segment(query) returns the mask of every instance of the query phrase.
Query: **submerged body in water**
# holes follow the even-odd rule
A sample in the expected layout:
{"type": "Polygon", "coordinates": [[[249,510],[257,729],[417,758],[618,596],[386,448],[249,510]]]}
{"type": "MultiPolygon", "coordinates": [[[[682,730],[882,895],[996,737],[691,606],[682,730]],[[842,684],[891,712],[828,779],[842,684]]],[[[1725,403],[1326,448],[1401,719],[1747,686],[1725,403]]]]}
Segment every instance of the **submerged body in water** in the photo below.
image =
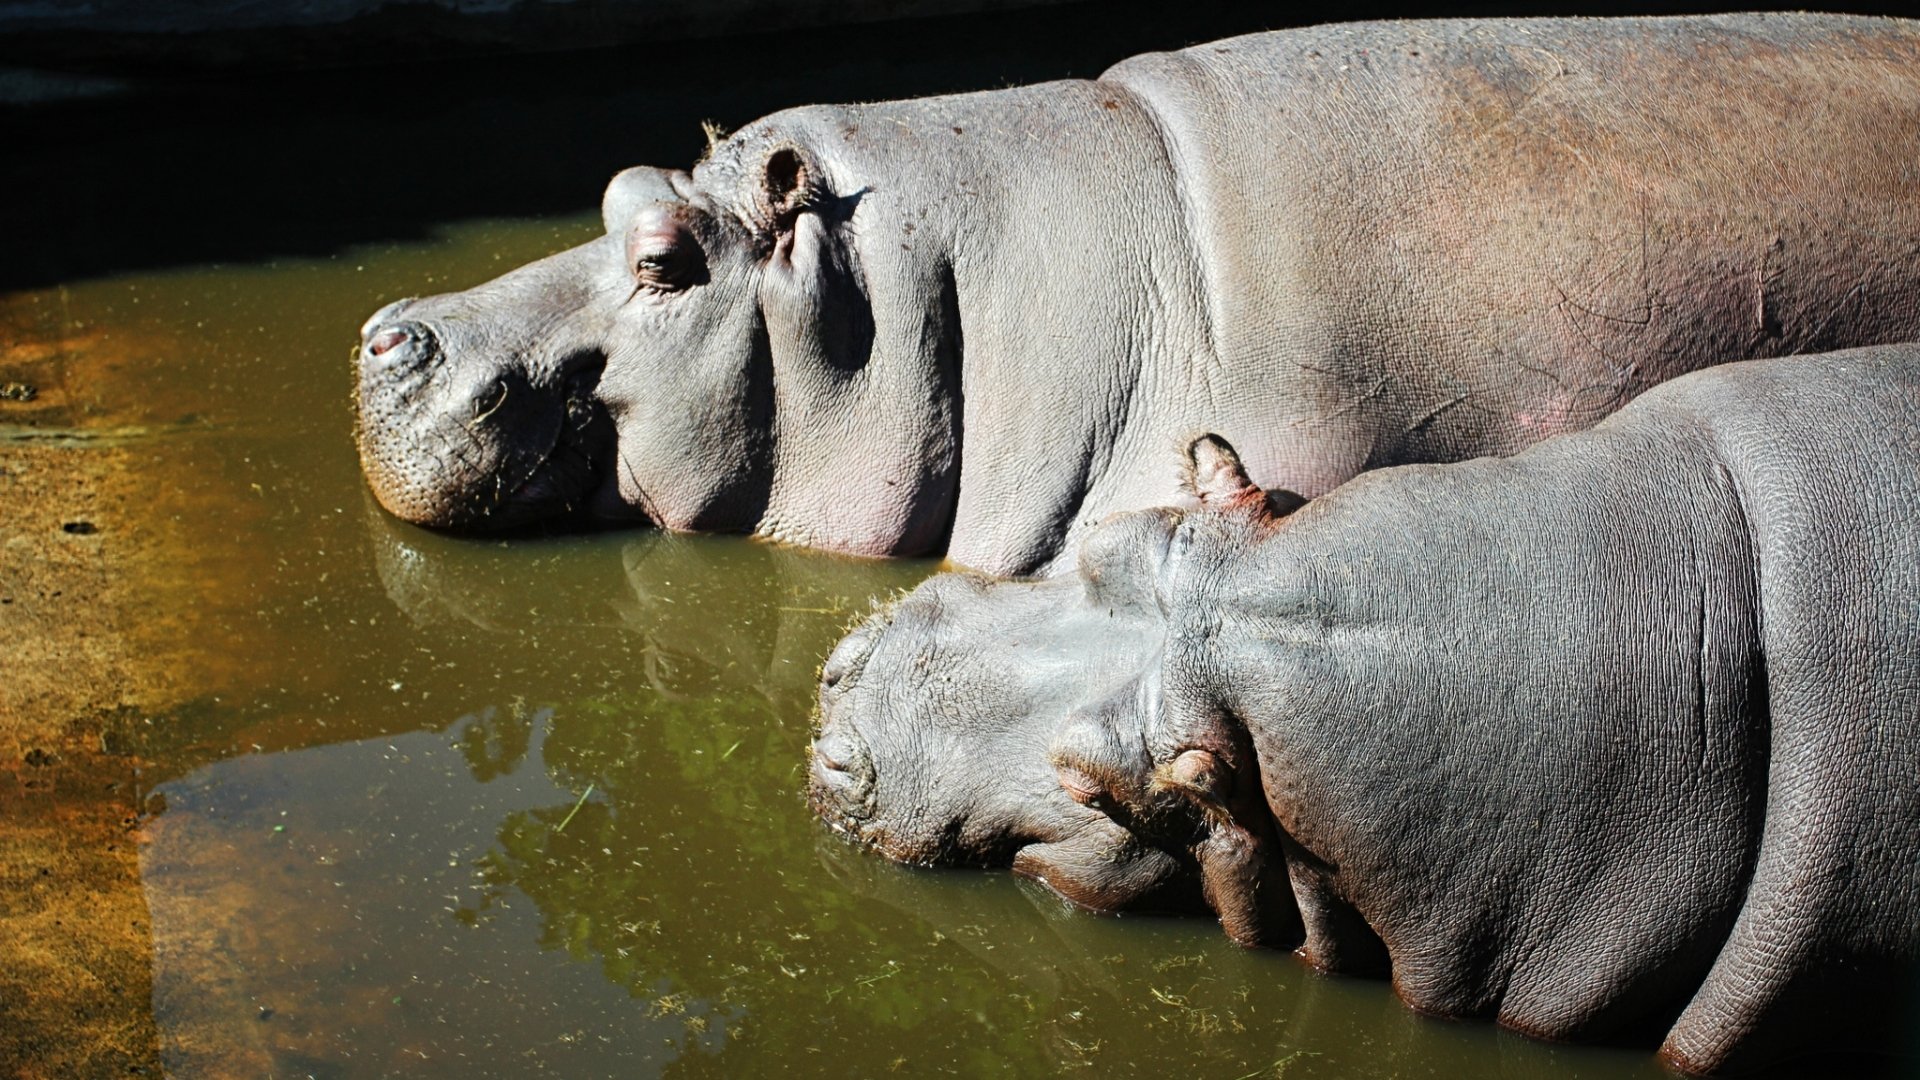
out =
{"type": "Polygon", "coordinates": [[[1662,1030],[1661,1058],[1689,1073],[1740,1072],[1796,1052],[1888,1046],[1903,1028],[1920,958],[1920,519],[1920,347],[1904,345],[1731,365],[1661,386],[1592,431],[1559,436],[1510,459],[1380,470],[1284,517],[1222,441],[1196,441],[1188,467],[1199,509],[1138,511],[1109,519],[1082,545],[1078,575],[992,584],[962,575],[931,579],[845,641],[826,665],[811,798],[829,822],[902,862],[1008,864],[1084,906],[1112,911],[1200,897],[1238,942],[1294,948],[1322,969],[1390,974],[1397,994],[1424,1013],[1484,1017],[1544,1038],[1621,1038],[1662,1030]]]}

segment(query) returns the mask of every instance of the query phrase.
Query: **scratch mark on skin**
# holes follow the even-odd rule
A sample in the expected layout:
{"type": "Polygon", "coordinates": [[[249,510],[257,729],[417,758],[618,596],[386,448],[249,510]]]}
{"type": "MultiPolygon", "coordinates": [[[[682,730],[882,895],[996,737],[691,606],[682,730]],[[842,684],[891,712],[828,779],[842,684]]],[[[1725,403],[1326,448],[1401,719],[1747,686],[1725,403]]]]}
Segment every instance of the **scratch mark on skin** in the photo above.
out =
{"type": "Polygon", "coordinates": [[[1576,423],[1590,423],[1617,410],[1620,404],[1632,396],[1631,386],[1638,369],[1637,362],[1614,371],[1616,381],[1612,383],[1591,383],[1572,387],[1553,371],[1516,360],[1516,366],[1522,370],[1548,379],[1561,391],[1562,401],[1554,408],[1563,420],[1576,423]],[[1580,405],[1582,401],[1598,393],[1605,393],[1605,399],[1598,405],[1580,405]]]}
{"type": "MultiPolygon", "coordinates": [[[[434,437],[440,444],[447,457],[457,461],[467,475],[485,475],[486,471],[468,457],[465,452],[469,447],[484,450],[476,445],[476,441],[471,439],[458,443],[451,440],[446,430],[437,426],[431,430],[434,437]]],[[[444,472],[444,459],[436,457],[436,463],[441,465],[444,472]]]]}
{"type": "MultiPolygon", "coordinates": [[[[1540,98],[1559,81],[1571,74],[1570,70],[1557,54],[1541,47],[1524,47],[1511,49],[1515,65],[1537,75],[1539,80],[1501,120],[1484,125],[1479,135],[1482,140],[1489,140],[1503,128],[1519,123],[1521,114],[1540,98]],[[1520,61],[1519,56],[1522,51],[1537,53],[1549,60],[1549,70],[1543,72],[1538,68],[1520,61]]],[[[1579,148],[1551,131],[1538,131],[1534,133],[1544,137],[1591,170],[1591,164],[1579,148]]]]}
{"type": "Polygon", "coordinates": [[[463,478],[480,478],[481,483],[491,482],[494,490],[490,498],[473,489],[462,500],[484,517],[509,504],[512,496],[536,476],[558,450],[558,444],[543,455],[513,481],[508,481],[504,467],[490,470],[483,467],[470,456],[470,451],[485,457],[488,449],[474,436],[471,426],[463,425],[456,429],[435,428],[432,436],[440,445],[442,452],[432,457],[440,474],[455,472],[463,478]],[[459,470],[449,469],[446,463],[449,458],[458,463],[459,470]],[[456,432],[461,436],[457,441],[450,436],[456,432]]]}
{"type": "MultiPolygon", "coordinates": [[[[1566,314],[1566,306],[1580,307],[1568,301],[1561,305],[1556,305],[1569,328],[1597,355],[1606,363],[1616,377],[1628,378],[1638,370],[1638,363],[1617,355],[1604,346],[1577,320],[1566,314]]],[[[1647,324],[1638,324],[1643,328],[1647,324]]]]}
{"type": "Polygon", "coordinates": [[[1554,306],[1561,309],[1571,308],[1600,320],[1637,328],[1646,328],[1652,324],[1655,302],[1651,289],[1647,287],[1644,299],[1645,306],[1641,312],[1631,316],[1609,314],[1587,306],[1575,300],[1557,283],[1554,288],[1560,295],[1560,302],[1554,306]]]}
{"type": "Polygon", "coordinates": [[[1783,250],[1783,241],[1776,234],[1763,250],[1755,266],[1746,276],[1750,278],[1753,286],[1753,314],[1755,321],[1755,329],[1748,342],[1749,351],[1756,349],[1767,340],[1781,338],[1783,329],[1770,300],[1769,287],[1777,268],[1771,267],[1783,250]]]}
{"type": "Polygon", "coordinates": [[[641,484],[623,449],[616,449],[615,455],[618,468],[623,473],[633,492],[632,501],[655,526],[664,529],[670,528],[659,513],[641,484]]]}
{"type": "MultiPolygon", "coordinates": [[[[1556,82],[1570,74],[1569,70],[1564,61],[1556,54],[1544,48],[1533,47],[1525,51],[1535,52],[1547,58],[1550,62],[1550,71],[1541,76],[1540,80],[1524,99],[1511,110],[1508,120],[1514,120],[1546,92],[1556,82]]],[[[1515,50],[1516,56],[1522,50],[1515,50]]]]}
{"type": "Polygon", "coordinates": [[[1640,311],[1631,315],[1616,315],[1603,312],[1579,302],[1558,282],[1552,283],[1560,298],[1560,303],[1556,305],[1571,326],[1602,356],[1619,369],[1620,361],[1598,345],[1578,322],[1565,313],[1569,307],[1596,319],[1638,329],[1646,329],[1652,326],[1659,301],[1651,281],[1650,236],[1651,231],[1645,196],[1643,192],[1640,207],[1639,277],[1638,288],[1641,295],[1640,311]]]}
{"type": "Polygon", "coordinates": [[[1461,393],[1432,407],[1408,424],[1403,430],[1403,434],[1411,434],[1422,429],[1443,413],[1466,402],[1470,395],[1466,393],[1461,393]]]}
{"type": "Polygon", "coordinates": [[[1544,368],[1522,361],[1516,361],[1516,366],[1522,370],[1542,377],[1549,380],[1563,393],[1571,393],[1572,391],[1558,374],[1549,369],[1544,368]]]}

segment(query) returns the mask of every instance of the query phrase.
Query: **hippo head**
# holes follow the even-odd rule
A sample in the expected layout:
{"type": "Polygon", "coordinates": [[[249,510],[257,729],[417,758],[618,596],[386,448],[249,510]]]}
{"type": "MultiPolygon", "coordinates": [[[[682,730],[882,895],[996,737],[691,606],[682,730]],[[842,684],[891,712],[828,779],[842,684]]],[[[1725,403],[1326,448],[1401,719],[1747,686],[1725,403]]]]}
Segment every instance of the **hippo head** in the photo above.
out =
{"type": "Polygon", "coordinates": [[[764,131],[725,142],[692,173],[633,167],[613,178],[603,200],[604,236],[466,291],[391,303],[366,322],[358,355],[359,444],[364,470],[381,504],[403,520],[435,527],[490,530],[551,518],[642,520],[673,530],[760,531],[783,537],[781,518],[822,522],[819,534],[785,539],[876,555],[936,546],[954,471],[948,399],[936,390],[902,388],[866,368],[874,352],[874,319],[867,289],[893,281],[886,256],[872,266],[862,261],[850,220],[862,194],[840,195],[812,152],[764,131]],[[901,395],[908,404],[880,411],[871,399],[901,395]],[[822,424],[843,437],[816,438],[822,424]]]}
{"type": "MultiPolygon", "coordinates": [[[[1136,841],[1096,807],[1084,805],[1062,786],[1048,757],[1053,732],[1092,704],[1152,692],[1139,676],[1156,643],[1152,596],[1131,592],[1135,574],[1100,572],[1105,558],[1146,555],[1149,544],[1091,543],[1081,552],[1082,576],[995,583],[973,574],[939,574],[876,614],[837,647],[822,670],[820,729],[813,751],[810,799],[829,824],[898,861],[924,865],[1012,866],[1082,905],[1103,910],[1144,904],[1177,905],[1184,870],[1176,859],[1136,841]]],[[[1159,525],[1150,511],[1109,525],[1101,535],[1152,534],[1159,525]]]]}
{"type": "MultiPolygon", "coordinates": [[[[837,647],[823,670],[819,731],[812,753],[810,798],[817,813],[832,826],[894,860],[925,865],[1010,866],[1081,906],[1102,911],[1211,904],[1238,941],[1269,944],[1299,933],[1275,847],[1250,748],[1223,726],[1170,721],[1196,704],[1170,699],[1164,663],[1174,625],[1164,586],[1192,536],[1263,529],[1300,500],[1283,492],[1269,498],[1248,482],[1229,446],[1210,435],[1193,443],[1189,459],[1199,510],[1158,509],[1114,515],[1088,534],[1078,554],[1077,572],[1048,579],[992,582],[972,575],[939,575],[869,619],[837,647]]],[[[1226,552],[1234,542],[1223,535],[1206,548],[1226,552]]]]}

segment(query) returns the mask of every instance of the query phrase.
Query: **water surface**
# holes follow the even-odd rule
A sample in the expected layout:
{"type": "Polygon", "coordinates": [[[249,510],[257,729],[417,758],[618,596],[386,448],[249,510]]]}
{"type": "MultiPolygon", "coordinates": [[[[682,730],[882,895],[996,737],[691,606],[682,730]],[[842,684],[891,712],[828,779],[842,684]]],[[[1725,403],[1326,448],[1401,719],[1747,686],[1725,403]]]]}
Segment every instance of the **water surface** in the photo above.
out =
{"type": "Polygon", "coordinates": [[[130,720],[111,749],[145,758],[141,870],[154,931],[154,1010],[167,1069],[178,1076],[1038,1075],[1369,1077],[1660,1077],[1649,1051],[1546,1046],[1476,1023],[1433,1022],[1405,1011],[1383,983],[1312,976],[1287,955],[1241,951],[1205,920],[1088,917],[1008,874],[906,871],[849,848],[813,822],[801,797],[814,677],[822,657],[869,600],[920,580],[932,564],[861,562],[730,538],[682,538],[642,532],[466,541],[394,523],[364,493],[352,447],[350,350],[361,318],[388,298],[464,286],[592,234],[584,217],[470,223],[417,242],[349,250],[328,258],[115,277],[3,298],[0,316],[76,354],[63,408],[134,447],[151,494],[107,525],[174,537],[179,558],[150,570],[146,648],[192,687],[179,710],[130,720]]]}

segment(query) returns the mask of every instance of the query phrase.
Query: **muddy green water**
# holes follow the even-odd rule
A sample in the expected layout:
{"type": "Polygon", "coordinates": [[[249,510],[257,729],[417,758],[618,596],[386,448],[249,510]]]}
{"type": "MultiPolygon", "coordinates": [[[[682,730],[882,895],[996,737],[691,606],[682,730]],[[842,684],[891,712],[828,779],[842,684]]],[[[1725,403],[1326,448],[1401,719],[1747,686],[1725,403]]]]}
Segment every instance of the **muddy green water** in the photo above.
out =
{"type": "Polygon", "coordinates": [[[364,495],[352,447],[349,352],[360,320],[385,299],[467,285],[590,233],[584,218],[463,225],[416,244],[349,250],[331,258],[123,277],[4,298],[14,318],[119,351],[110,402],[74,405],[112,410],[155,494],[144,512],[196,539],[159,594],[179,635],[158,649],[208,687],[174,715],[141,718],[124,737],[147,760],[141,869],[155,940],[153,1004],[168,1070],[178,1076],[1055,1075],[1255,1077],[1660,1077],[1649,1051],[1545,1046],[1480,1023],[1433,1022],[1404,1010],[1384,983],[1315,977],[1287,955],[1237,950],[1206,920],[1089,917],[1005,873],[908,871],[850,849],[813,822],[801,796],[815,670],[843,627],[875,597],[920,580],[931,564],[856,562],[729,538],[678,538],[643,532],[485,542],[441,537],[392,522],[364,495]]]}

